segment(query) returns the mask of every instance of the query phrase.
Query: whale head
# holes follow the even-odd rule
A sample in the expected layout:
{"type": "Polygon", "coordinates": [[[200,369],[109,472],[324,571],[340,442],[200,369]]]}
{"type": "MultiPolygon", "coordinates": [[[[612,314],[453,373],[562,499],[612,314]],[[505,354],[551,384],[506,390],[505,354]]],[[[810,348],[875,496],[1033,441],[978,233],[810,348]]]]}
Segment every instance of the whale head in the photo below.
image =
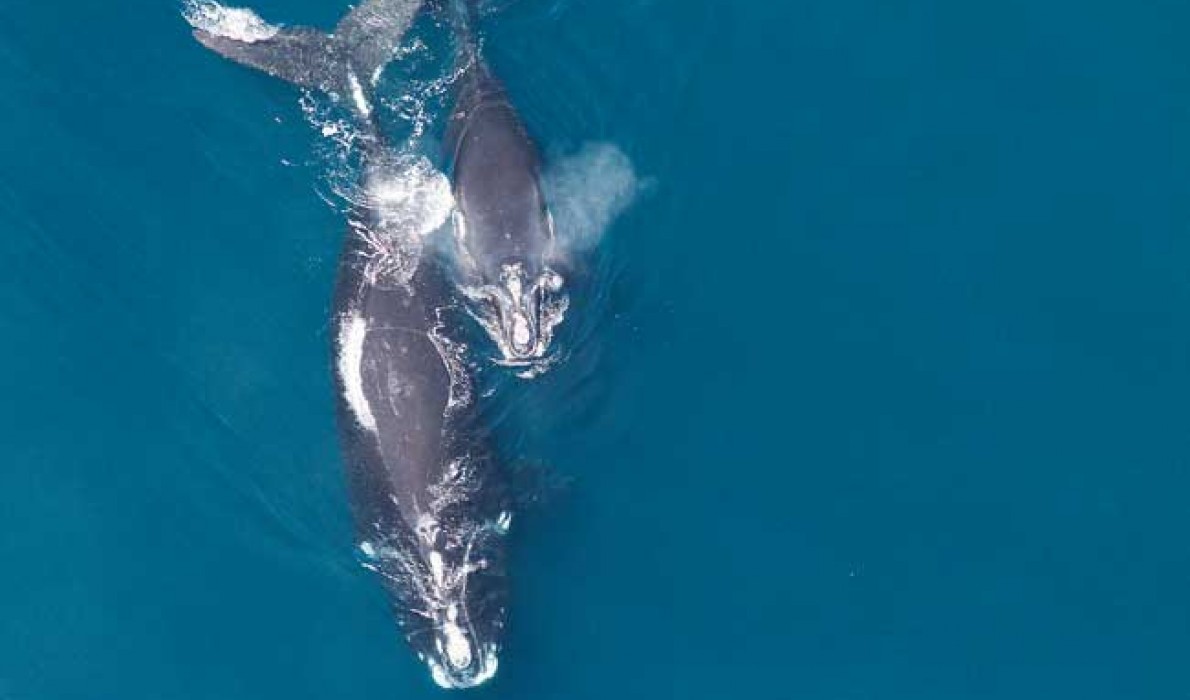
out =
{"type": "Polygon", "coordinates": [[[512,366],[525,366],[541,361],[550,354],[554,330],[562,320],[569,303],[562,276],[546,265],[528,265],[524,260],[504,263],[485,277],[481,286],[472,289],[469,296],[474,303],[475,315],[492,339],[501,354],[500,363],[512,366]]]}
{"type": "Polygon", "coordinates": [[[435,621],[432,632],[433,648],[421,652],[423,660],[429,667],[431,676],[438,686],[448,689],[458,689],[478,686],[492,678],[498,669],[498,644],[490,640],[485,641],[473,626],[464,607],[456,603],[449,605],[435,621]]]}
{"type": "Polygon", "coordinates": [[[569,306],[566,278],[558,271],[566,269],[567,261],[556,245],[552,217],[543,205],[539,210],[532,210],[516,225],[509,228],[491,219],[490,212],[471,212],[466,216],[458,209],[452,216],[463,278],[459,287],[470,301],[469,309],[498,349],[497,363],[508,366],[544,368],[551,353],[554,330],[562,321],[569,306]],[[519,231],[516,235],[508,234],[509,229],[519,231]]]}
{"type": "Polygon", "coordinates": [[[504,541],[512,517],[506,511],[493,521],[468,525],[464,528],[428,517],[419,525],[416,539],[391,541],[383,547],[365,543],[360,547],[366,557],[365,567],[380,573],[389,592],[392,605],[409,645],[427,667],[434,682],[441,687],[449,689],[476,687],[491,679],[497,672],[507,615],[508,584],[504,561],[504,541]]]}
{"type": "Polygon", "coordinates": [[[408,631],[410,643],[428,668],[435,683],[446,689],[469,688],[483,684],[496,674],[506,617],[507,583],[501,557],[500,539],[507,530],[498,526],[470,538],[458,552],[433,550],[428,554],[429,576],[419,589],[420,605],[424,616],[418,625],[408,631]]]}

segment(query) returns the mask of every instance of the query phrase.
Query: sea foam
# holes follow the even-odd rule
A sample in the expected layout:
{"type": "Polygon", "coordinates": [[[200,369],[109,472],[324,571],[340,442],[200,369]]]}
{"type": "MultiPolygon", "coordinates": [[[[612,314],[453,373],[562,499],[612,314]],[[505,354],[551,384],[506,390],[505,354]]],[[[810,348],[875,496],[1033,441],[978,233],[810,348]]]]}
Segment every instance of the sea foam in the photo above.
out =
{"type": "Polygon", "coordinates": [[[214,35],[251,43],[270,39],[277,35],[281,28],[266,22],[251,9],[245,8],[226,7],[212,0],[189,0],[183,9],[183,15],[189,24],[195,28],[214,35]]]}

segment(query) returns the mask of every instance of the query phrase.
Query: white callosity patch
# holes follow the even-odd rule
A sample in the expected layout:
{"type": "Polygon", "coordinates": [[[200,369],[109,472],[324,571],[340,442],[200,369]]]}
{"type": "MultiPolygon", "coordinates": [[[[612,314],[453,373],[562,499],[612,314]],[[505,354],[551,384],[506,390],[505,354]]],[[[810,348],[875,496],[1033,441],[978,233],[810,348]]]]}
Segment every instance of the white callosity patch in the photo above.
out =
{"type": "Polygon", "coordinates": [[[337,368],[344,390],[346,400],[351,411],[361,426],[372,431],[376,431],[376,422],[363,388],[363,347],[368,332],[367,321],[353,311],[341,324],[338,340],[338,357],[337,368]]]}
{"type": "Polygon", "coordinates": [[[432,515],[426,514],[422,514],[418,520],[416,528],[417,534],[420,540],[427,545],[432,545],[438,536],[440,529],[440,524],[432,515]]]}
{"type": "Polygon", "coordinates": [[[473,658],[471,646],[466,635],[459,624],[458,604],[451,604],[447,609],[447,619],[442,625],[446,656],[451,665],[458,669],[464,669],[471,664],[473,658]]]}
{"type": "Polygon", "coordinates": [[[195,28],[213,35],[250,43],[272,39],[281,29],[266,22],[252,10],[247,8],[226,7],[212,0],[189,0],[183,10],[183,16],[195,28]]]}
{"type": "Polygon", "coordinates": [[[512,338],[515,345],[520,346],[526,346],[531,342],[532,336],[528,320],[524,313],[518,311],[514,313],[512,338]]]}
{"type": "Polygon", "coordinates": [[[569,306],[569,297],[561,292],[564,282],[559,274],[546,267],[535,280],[528,280],[520,263],[505,265],[502,284],[476,287],[462,286],[461,292],[474,303],[468,310],[494,342],[501,355],[496,364],[517,368],[517,375],[523,378],[534,378],[544,373],[557,359],[556,353],[552,353],[554,332],[564,319],[569,306]],[[540,302],[534,305],[530,300],[540,298],[540,302]]]}
{"type": "Polygon", "coordinates": [[[524,274],[511,274],[506,277],[505,286],[509,298],[515,302],[508,312],[511,316],[511,340],[514,348],[522,352],[533,351],[532,347],[525,350],[532,341],[533,337],[526,306],[522,301],[524,293],[524,274]]]}
{"type": "Polygon", "coordinates": [[[606,143],[592,143],[586,145],[573,155],[561,158],[550,165],[543,179],[543,185],[549,200],[559,242],[564,250],[582,251],[594,248],[611,225],[633,202],[645,186],[638,178],[631,160],[617,146],[606,143]]]}

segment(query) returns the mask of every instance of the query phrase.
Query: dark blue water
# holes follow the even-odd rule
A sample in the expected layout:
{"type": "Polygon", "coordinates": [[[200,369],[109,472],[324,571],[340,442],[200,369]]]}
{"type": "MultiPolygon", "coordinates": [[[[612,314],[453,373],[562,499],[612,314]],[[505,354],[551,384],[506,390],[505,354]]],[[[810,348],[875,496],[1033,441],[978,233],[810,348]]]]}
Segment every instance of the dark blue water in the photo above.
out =
{"type": "MultiPolygon", "coordinates": [[[[567,154],[599,141],[623,150],[647,186],[599,243],[603,298],[577,361],[545,376],[520,401],[512,450],[574,479],[570,486],[517,522],[513,629],[497,681],[474,697],[532,699],[911,698],[1188,698],[1190,688],[1190,104],[1189,10],[1177,4],[1038,1],[986,5],[868,0],[712,3],[701,0],[523,0],[488,20],[489,54],[548,154],[567,154]]],[[[0,8],[0,446],[0,696],[3,700],[416,698],[441,696],[399,638],[374,579],[355,563],[334,425],[328,359],[328,301],[343,218],[316,193],[323,163],[291,89],[221,61],[193,43],[173,1],[6,0],[0,8]]],[[[286,23],[331,26],[345,8],[327,0],[260,0],[260,14],[286,23]]]]}

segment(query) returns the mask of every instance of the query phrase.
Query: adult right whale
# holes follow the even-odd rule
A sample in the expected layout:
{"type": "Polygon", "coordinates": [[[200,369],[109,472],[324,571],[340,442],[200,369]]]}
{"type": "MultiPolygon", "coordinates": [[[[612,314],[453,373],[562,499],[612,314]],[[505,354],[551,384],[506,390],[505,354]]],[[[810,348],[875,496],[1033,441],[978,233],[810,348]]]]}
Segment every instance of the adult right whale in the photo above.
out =
{"type": "MultiPolygon", "coordinates": [[[[504,632],[508,594],[504,541],[512,519],[507,476],[490,451],[451,315],[450,284],[442,267],[425,260],[405,284],[389,284],[372,276],[371,247],[365,236],[349,234],[344,241],[335,296],[335,381],[341,439],[363,564],[381,576],[404,634],[439,686],[462,689],[484,683],[496,673],[504,632]]],[[[381,225],[370,211],[358,213],[371,226],[381,225]]]]}
{"type": "Polygon", "coordinates": [[[449,278],[439,262],[408,243],[422,232],[408,230],[408,215],[389,210],[385,189],[411,175],[408,163],[390,151],[372,111],[374,86],[420,6],[421,0],[369,0],[348,14],[330,34],[307,28],[271,27],[249,12],[205,4],[191,20],[200,43],[227,58],[298,85],[333,94],[349,105],[360,122],[365,195],[353,207],[339,262],[333,314],[334,377],[342,448],[363,565],[379,574],[407,640],[441,687],[464,688],[482,684],[496,673],[507,607],[506,537],[512,517],[506,475],[491,451],[463,356],[449,278]],[[221,32],[229,16],[236,31],[221,32]]]}
{"type": "Polygon", "coordinates": [[[458,38],[462,71],[457,83],[456,103],[449,120],[444,147],[451,171],[456,206],[454,224],[460,260],[461,288],[474,303],[475,315],[502,353],[502,364],[524,367],[539,363],[549,354],[554,328],[561,322],[569,304],[562,271],[565,261],[540,184],[541,168],[538,150],[507,94],[482,55],[476,31],[479,15],[478,0],[446,0],[458,38]]]}

